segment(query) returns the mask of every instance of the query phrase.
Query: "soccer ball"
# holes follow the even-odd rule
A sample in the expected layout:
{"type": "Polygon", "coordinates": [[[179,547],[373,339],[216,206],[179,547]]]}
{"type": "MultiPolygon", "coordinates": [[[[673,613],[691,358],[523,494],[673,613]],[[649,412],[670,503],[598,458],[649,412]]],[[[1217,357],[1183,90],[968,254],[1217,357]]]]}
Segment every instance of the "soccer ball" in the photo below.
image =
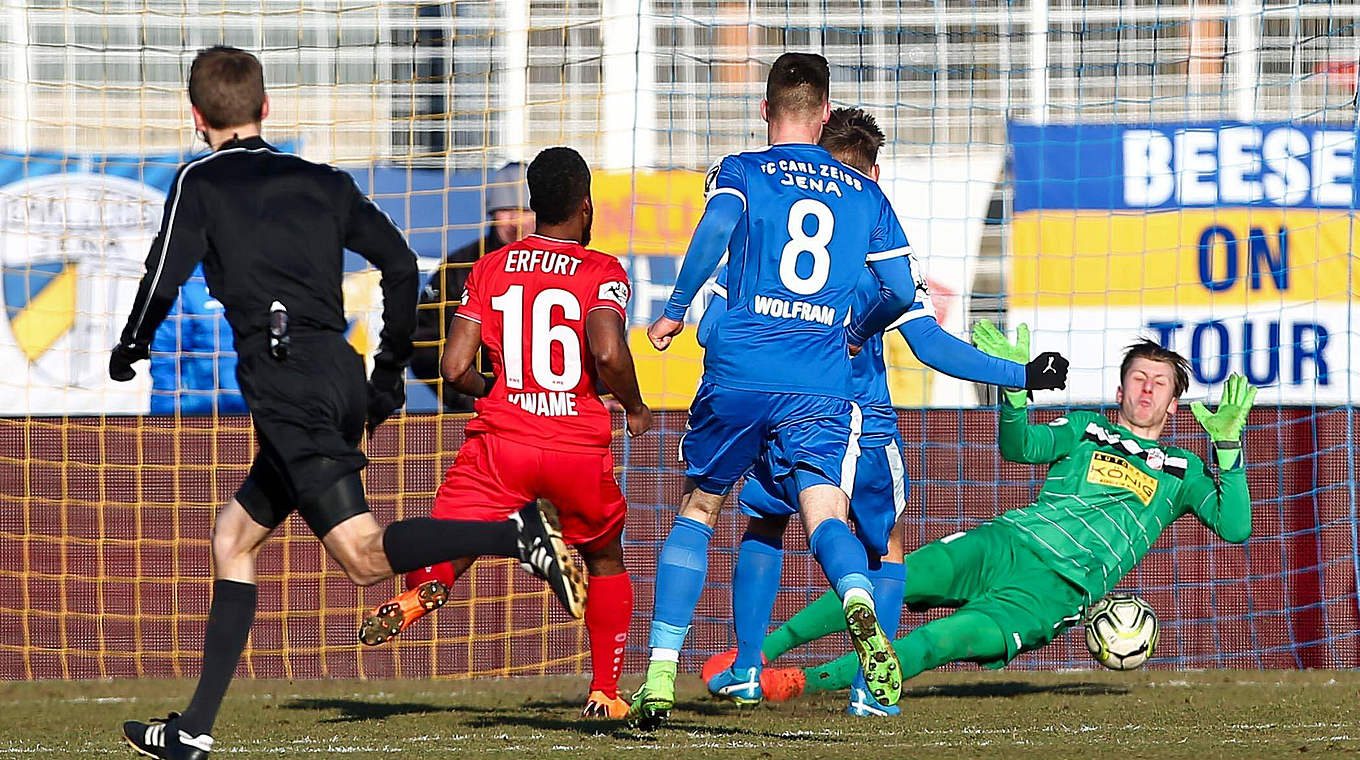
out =
{"type": "Polygon", "coordinates": [[[1090,653],[1097,662],[1112,670],[1132,670],[1141,667],[1152,654],[1158,641],[1159,627],[1158,620],[1152,607],[1140,598],[1126,594],[1111,594],[1097,603],[1090,609],[1086,619],[1086,642],[1090,653]]]}

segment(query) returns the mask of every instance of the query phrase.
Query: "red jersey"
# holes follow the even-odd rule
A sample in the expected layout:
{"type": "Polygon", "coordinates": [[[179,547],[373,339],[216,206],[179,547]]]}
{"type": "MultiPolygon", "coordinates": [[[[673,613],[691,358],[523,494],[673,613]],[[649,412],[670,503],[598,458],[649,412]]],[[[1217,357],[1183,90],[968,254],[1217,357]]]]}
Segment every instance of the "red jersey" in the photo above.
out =
{"type": "Polygon", "coordinates": [[[585,325],[587,314],[598,309],[610,309],[625,319],[630,290],[629,279],[616,258],[573,242],[532,235],[480,258],[471,269],[456,317],[479,321],[497,379],[489,395],[476,403],[477,416],[466,426],[469,433],[492,432],[523,443],[543,447],[607,447],[611,440],[611,419],[596,391],[596,367],[587,343],[585,325]]]}

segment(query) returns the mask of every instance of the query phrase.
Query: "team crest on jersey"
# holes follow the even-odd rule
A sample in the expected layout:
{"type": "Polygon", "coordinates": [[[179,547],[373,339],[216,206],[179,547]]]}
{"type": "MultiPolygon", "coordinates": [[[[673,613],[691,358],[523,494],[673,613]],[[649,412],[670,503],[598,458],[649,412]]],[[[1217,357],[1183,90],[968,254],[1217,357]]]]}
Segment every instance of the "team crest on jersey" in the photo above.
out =
{"type": "Polygon", "coordinates": [[[1145,506],[1149,504],[1158,487],[1156,479],[1133,466],[1129,461],[1119,456],[1100,451],[1093,451],[1086,478],[1088,483],[1125,489],[1134,494],[1145,506]]]}
{"type": "Polygon", "coordinates": [[[599,286],[598,297],[603,300],[608,300],[618,304],[621,308],[626,309],[630,294],[630,290],[628,284],[622,281],[613,281],[603,283],[599,286]]]}
{"type": "Polygon", "coordinates": [[[1146,448],[1137,441],[1122,436],[1116,431],[1107,429],[1093,421],[1085,429],[1083,439],[1095,442],[1098,444],[1121,450],[1132,456],[1146,461],[1151,469],[1162,471],[1177,478],[1184,478],[1188,464],[1187,458],[1167,454],[1159,448],[1146,448]]]}
{"type": "Polygon", "coordinates": [[[1167,458],[1165,453],[1160,449],[1152,449],[1147,452],[1147,462],[1150,469],[1161,471],[1163,468],[1167,458]]]}
{"type": "Polygon", "coordinates": [[[69,173],[48,175],[14,182],[0,189],[0,297],[14,348],[29,362],[32,379],[45,386],[61,388],[97,388],[106,383],[107,351],[116,341],[132,303],[142,273],[147,250],[156,233],[164,194],[155,188],[130,179],[99,174],[69,173]]]}

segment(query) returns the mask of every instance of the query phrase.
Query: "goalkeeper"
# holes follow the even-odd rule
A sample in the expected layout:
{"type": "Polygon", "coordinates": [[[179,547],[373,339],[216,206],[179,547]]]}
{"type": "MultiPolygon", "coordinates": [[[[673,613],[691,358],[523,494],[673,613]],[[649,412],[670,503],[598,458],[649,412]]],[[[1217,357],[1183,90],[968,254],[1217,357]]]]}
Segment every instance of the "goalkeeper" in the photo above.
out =
{"type": "MultiPolygon", "coordinates": [[[[1240,374],[1229,376],[1216,413],[1197,402],[1190,404],[1194,417],[1210,435],[1218,477],[1194,453],[1156,442],[1189,383],[1184,357],[1144,339],[1129,347],[1121,363],[1115,423],[1098,413],[1076,410],[1045,425],[1027,425],[1025,391],[1005,391],[1000,413],[998,446],[1005,460],[1052,465],[1034,504],[1007,512],[979,526],[928,544],[906,556],[905,604],[915,610],[943,607],[959,608],[954,614],[925,624],[894,643],[906,679],[952,661],[970,661],[998,669],[1023,652],[1039,648],[1082,619],[1084,608],[1105,596],[1136,564],[1171,522],[1189,512],[1225,541],[1243,543],[1250,535],[1250,500],[1243,464],[1241,434],[1256,392],[1240,374]]],[[[804,693],[847,688],[859,667],[853,653],[820,667],[767,669],[763,675],[764,698],[778,701],[804,693]]],[[[762,651],[771,661],[787,650],[845,627],[838,599],[823,596],[765,638],[762,651]]],[[[1029,359],[1028,330],[1021,324],[1014,346],[990,323],[983,320],[975,330],[974,343],[991,355],[1024,363],[1029,359]]]]}

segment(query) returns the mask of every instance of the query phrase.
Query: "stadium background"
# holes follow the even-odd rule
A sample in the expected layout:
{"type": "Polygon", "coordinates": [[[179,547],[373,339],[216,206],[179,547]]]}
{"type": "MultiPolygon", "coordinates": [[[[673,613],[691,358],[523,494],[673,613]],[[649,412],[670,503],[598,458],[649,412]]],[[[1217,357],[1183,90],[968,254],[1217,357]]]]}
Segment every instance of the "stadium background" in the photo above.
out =
{"type": "MultiPolygon", "coordinates": [[[[1354,277],[1356,9],[1340,4],[778,2],[301,2],[286,0],[34,0],[6,3],[0,27],[0,249],[5,307],[0,339],[0,679],[193,675],[210,588],[207,538],[214,508],[236,488],[251,454],[249,421],[230,414],[148,416],[148,385],[113,386],[101,378],[175,164],[195,151],[182,82],[195,50],[227,42],[260,53],[274,105],[265,136],[350,171],[408,233],[428,272],[441,254],[480,235],[486,176],[505,162],[563,142],[581,150],[596,170],[596,246],[621,256],[635,283],[630,323],[646,397],[663,412],[653,435],[615,445],[631,509],[626,548],[638,595],[628,669],[641,665],[656,550],[680,493],[676,447],[701,356],[692,342],[657,356],[639,335],[668,293],[697,213],[702,172],[716,157],[763,142],[757,108],[766,66],[784,49],[818,49],[831,60],[835,103],[869,107],[888,131],[884,182],[928,271],[945,327],[960,334],[978,317],[1034,324],[1037,344],[1073,358],[1072,390],[1041,397],[1040,418],[1111,399],[1119,348],[1135,333],[1156,334],[1193,358],[1198,399],[1235,367],[1266,386],[1247,433],[1255,535],[1245,547],[1226,546],[1186,520],[1172,527],[1123,587],[1146,596],[1164,622],[1158,667],[1354,667],[1358,665],[1354,390],[1354,277]]],[[[385,599],[396,584],[355,591],[296,520],[262,556],[262,606],[242,672],[256,677],[455,676],[582,671],[584,632],[554,609],[536,583],[506,563],[484,563],[459,584],[457,602],[389,648],[360,652],[352,639],[359,609],[385,599]]],[[[893,336],[889,353],[912,487],[910,539],[933,540],[1028,500],[1040,472],[998,461],[988,391],[930,375],[893,336]]],[[[432,415],[433,394],[412,382],[410,413],[369,442],[368,490],[381,519],[420,513],[462,440],[462,418],[432,415]]],[[[736,517],[721,529],[686,664],[731,643],[725,624],[736,517]]],[[[372,349],[376,277],[352,259],[346,294],[356,349],[372,349]]],[[[777,620],[821,592],[824,581],[792,534],[777,620]]],[[[1078,638],[1070,633],[1016,667],[1091,667],[1078,638]]],[[[1171,440],[1202,452],[1204,439],[1183,411],[1171,440]]],[[[797,654],[807,661],[843,652],[844,641],[824,641],[797,654]]]]}

